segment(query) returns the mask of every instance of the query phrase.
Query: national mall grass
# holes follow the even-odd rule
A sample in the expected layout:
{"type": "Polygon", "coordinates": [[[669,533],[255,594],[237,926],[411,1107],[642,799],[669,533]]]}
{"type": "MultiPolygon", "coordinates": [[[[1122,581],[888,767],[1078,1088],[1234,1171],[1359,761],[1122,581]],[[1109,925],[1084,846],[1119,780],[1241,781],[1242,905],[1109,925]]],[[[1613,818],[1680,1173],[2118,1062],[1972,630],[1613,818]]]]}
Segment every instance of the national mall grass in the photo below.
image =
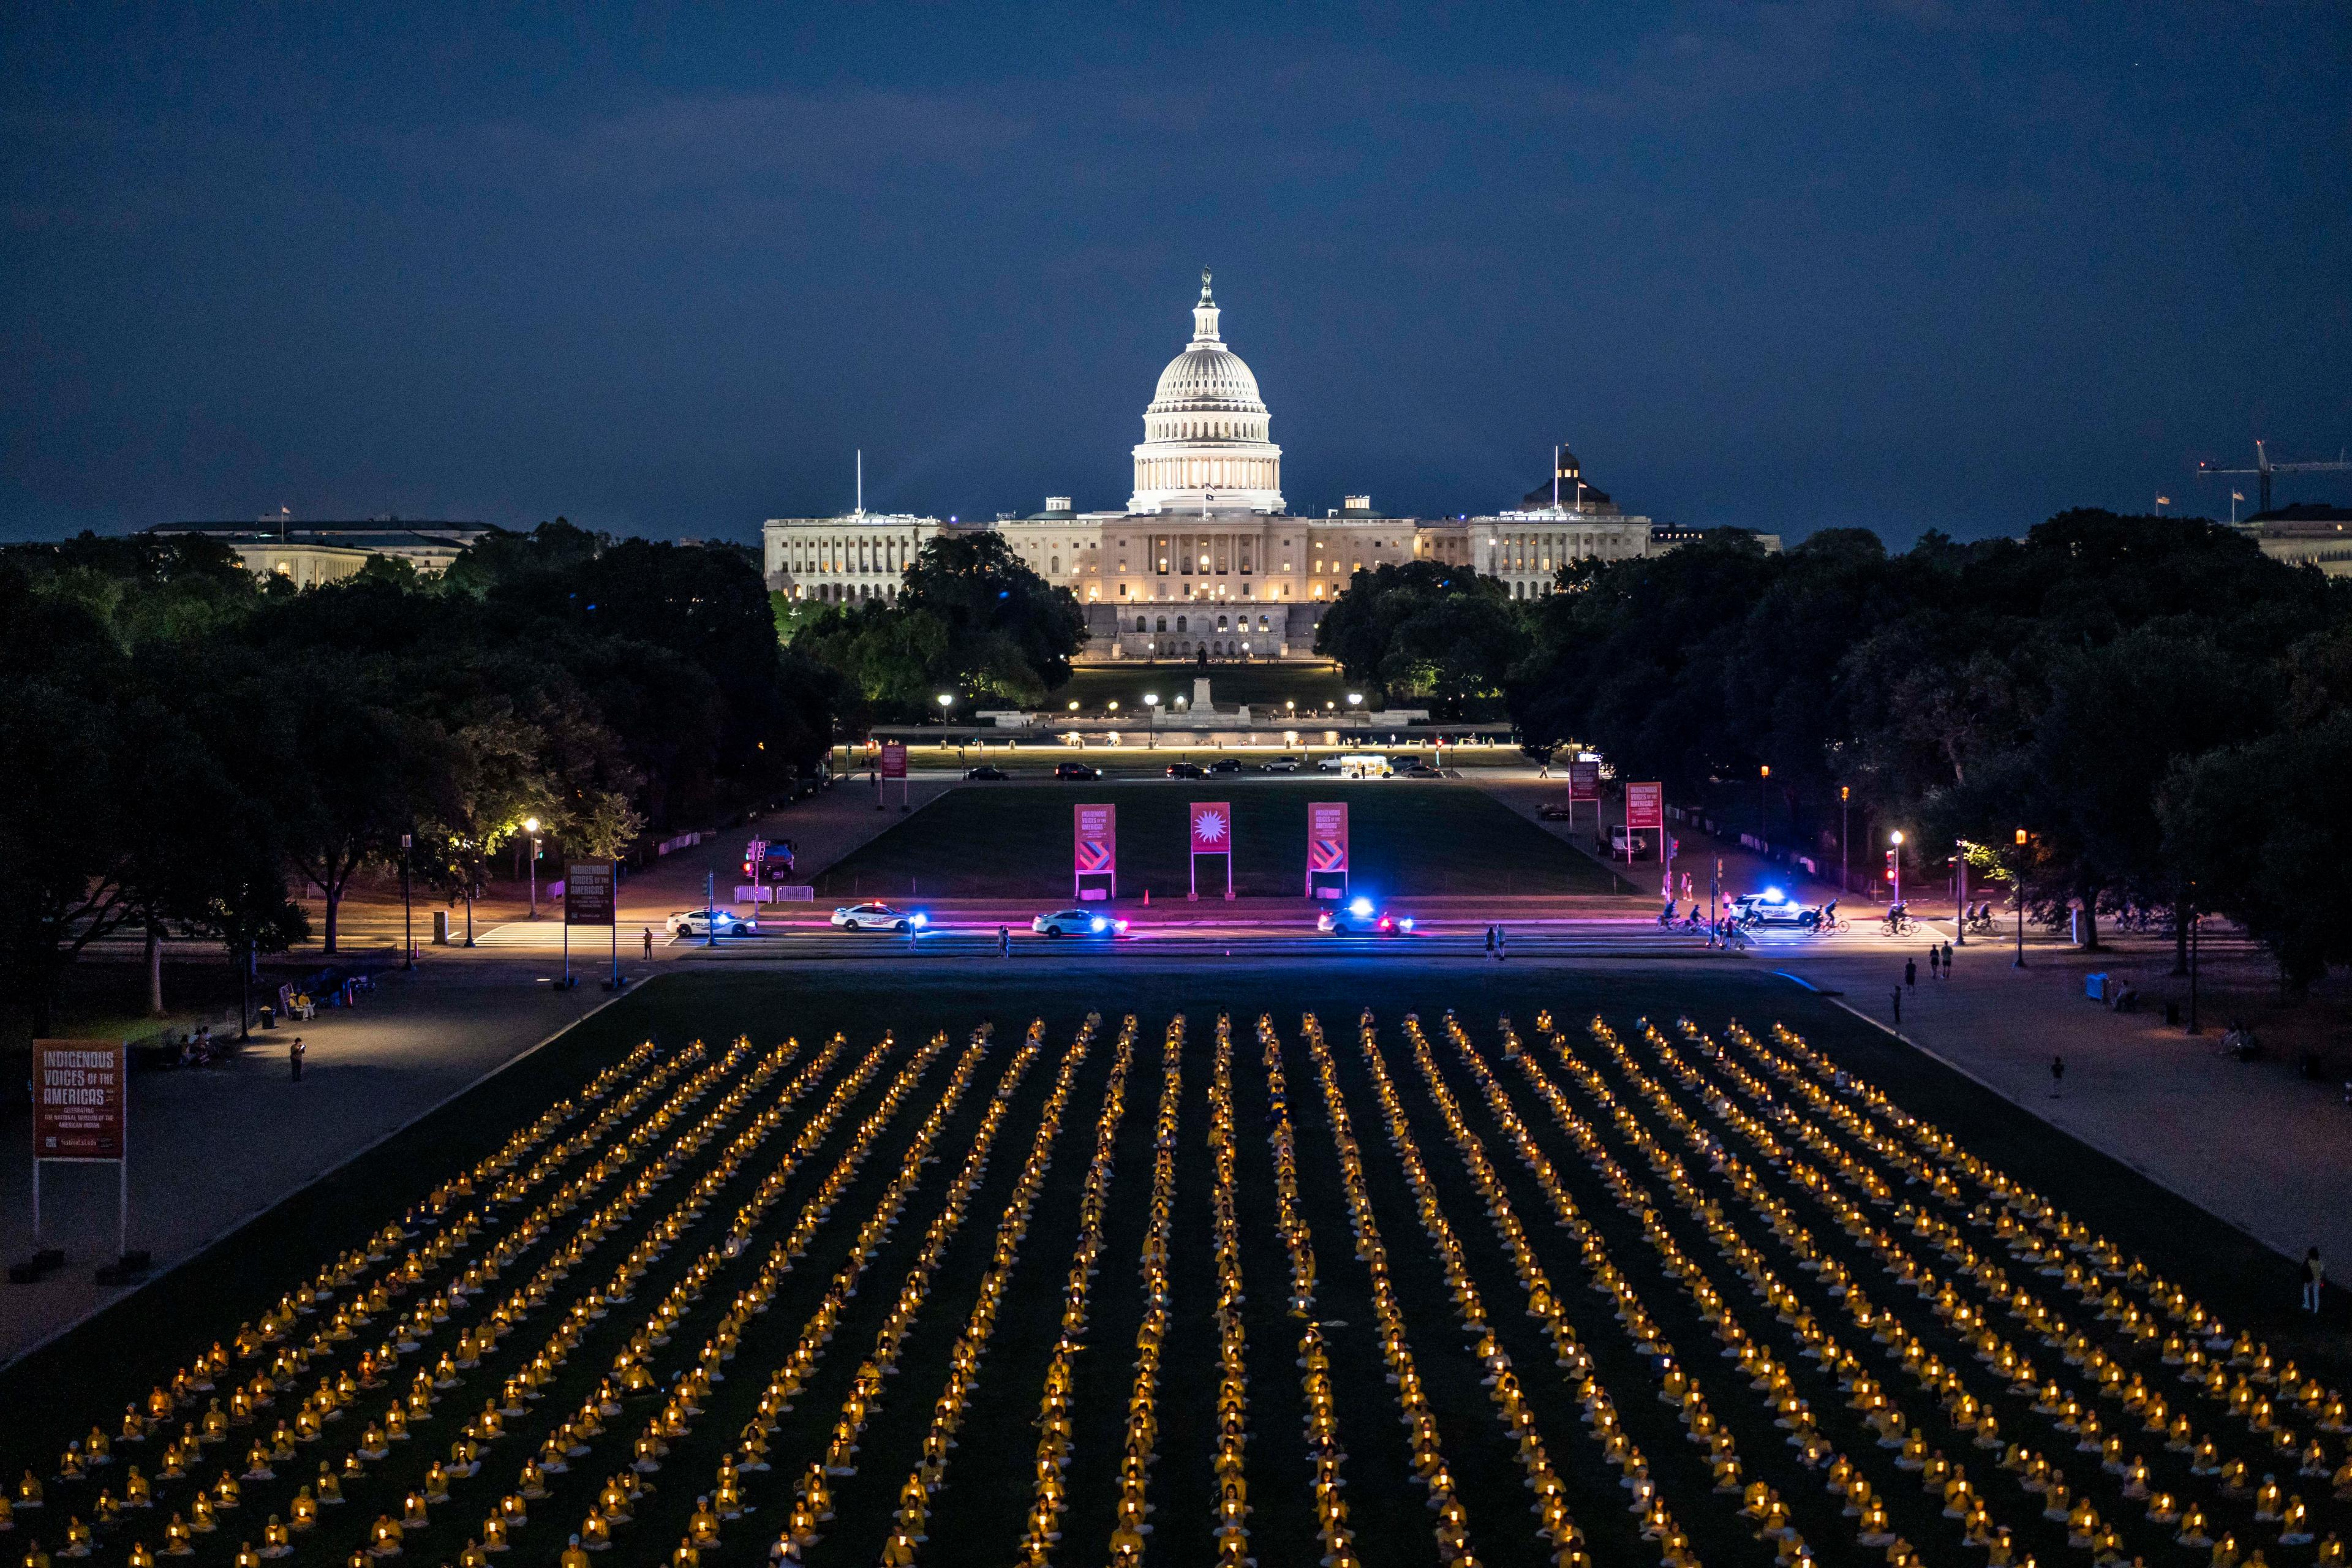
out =
{"type": "MultiPolygon", "coordinates": [[[[1303,897],[1307,803],[1341,800],[1349,805],[1355,890],[1397,899],[1438,895],[1607,894],[1617,890],[1608,871],[1473,786],[1432,781],[1347,781],[1310,776],[1125,783],[970,784],[958,787],[835,867],[819,883],[819,898],[1067,897],[1071,893],[1072,805],[1107,802],[1117,806],[1120,898],[1181,896],[1186,890],[1187,802],[1227,802],[1233,809],[1234,889],[1241,897],[1303,897]]],[[[1198,868],[1202,890],[1224,891],[1223,861],[1203,857],[1198,868]]]]}

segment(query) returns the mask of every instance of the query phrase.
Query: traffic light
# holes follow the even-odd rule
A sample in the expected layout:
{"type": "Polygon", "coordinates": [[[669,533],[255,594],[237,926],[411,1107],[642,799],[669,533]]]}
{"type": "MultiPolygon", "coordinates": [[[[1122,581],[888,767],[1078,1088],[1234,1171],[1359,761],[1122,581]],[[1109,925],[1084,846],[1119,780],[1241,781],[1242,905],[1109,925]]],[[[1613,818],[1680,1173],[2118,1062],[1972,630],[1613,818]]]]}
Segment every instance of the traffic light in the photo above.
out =
{"type": "Polygon", "coordinates": [[[1890,882],[1895,879],[1899,872],[1898,850],[1890,847],[1885,852],[1886,877],[1890,882]]]}

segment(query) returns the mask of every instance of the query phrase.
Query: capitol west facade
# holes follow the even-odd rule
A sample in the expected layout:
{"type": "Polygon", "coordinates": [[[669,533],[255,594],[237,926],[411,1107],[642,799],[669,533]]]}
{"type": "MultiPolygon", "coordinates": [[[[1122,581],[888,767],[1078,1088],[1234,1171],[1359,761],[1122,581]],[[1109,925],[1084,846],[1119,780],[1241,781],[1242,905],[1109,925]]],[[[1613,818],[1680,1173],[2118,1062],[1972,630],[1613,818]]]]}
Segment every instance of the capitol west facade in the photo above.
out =
{"type": "Polygon", "coordinates": [[[1162,372],[1144,417],[1144,439],[1132,449],[1134,488],[1124,510],[1075,512],[1068,498],[1049,498],[1044,512],[982,522],[859,512],[831,518],[769,519],[762,529],[768,584],[793,598],[824,603],[890,599],[921,544],[942,531],[995,531],[1041,576],[1069,590],[1086,610],[1089,637],[1082,661],[1310,658],[1321,615],[1355,571],[1416,560],[1442,561],[1498,578],[1520,599],[1549,593],[1559,566],[1581,558],[1613,560],[1653,553],[1651,520],[1622,515],[1602,492],[1584,484],[1573,457],[1562,454],[1551,480],[1514,509],[1477,517],[1423,521],[1380,517],[1360,495],[1318,519],[1290,514],[1282,497],[1279,448],[1254,374],[1220,337],[1220,312],[1204,271],[1191,341],[1162,372]]]}

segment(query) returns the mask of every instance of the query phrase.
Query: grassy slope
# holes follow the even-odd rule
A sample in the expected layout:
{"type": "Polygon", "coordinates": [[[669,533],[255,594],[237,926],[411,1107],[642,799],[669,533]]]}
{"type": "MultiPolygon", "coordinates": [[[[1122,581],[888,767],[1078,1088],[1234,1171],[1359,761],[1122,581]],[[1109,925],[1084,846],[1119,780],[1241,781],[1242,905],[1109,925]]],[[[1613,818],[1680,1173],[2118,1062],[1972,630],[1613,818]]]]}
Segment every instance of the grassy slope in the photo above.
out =
{"type": "MultiPolygon", "coordinates": [[[[1399,898],[1453,893],[1607,893],[1611,879],[1592,863],[1472,786],[1422,781],[1316,782],[1274,784],[1213,780],[1104,784],[1008,783],[960,787],[835,868],[821,885],[820,897],[1066,897],[1070,889],[1071,805],[1108,801],[1118,808],[1121,896],[1167,898],[1186,891],[1186,802],[1223,800],[1234,807],[1234,889],[1244,896],[1301,896],[1308,802],[1347,801],[1357,888],[1399,898]]],[[[1203,887],[1223,890],[1223,864],[1203,858],[1199,868],[1203,887]]]]}

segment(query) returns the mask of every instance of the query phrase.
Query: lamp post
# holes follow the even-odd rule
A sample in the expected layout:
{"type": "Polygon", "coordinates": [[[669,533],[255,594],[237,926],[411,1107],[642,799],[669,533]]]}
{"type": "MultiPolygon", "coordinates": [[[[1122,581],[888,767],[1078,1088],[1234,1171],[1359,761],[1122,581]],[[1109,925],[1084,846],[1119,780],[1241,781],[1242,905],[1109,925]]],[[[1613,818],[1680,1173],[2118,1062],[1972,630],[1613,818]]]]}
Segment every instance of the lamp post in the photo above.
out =
{"type": "Polygon", "coordinates": [[[1760,764],[1759,769],[1759,822],[1758,837],[1760,845],[1769,839],[1769,782],[1770,775],[1769,764],[1760,764]]]}
{"type": "Polygon", "coordinates": [[[415,965],[415,949],[411,907],[411,857],[414,837],[409,832],[400,835],[400,844],[403,853],[402,886],[404,907],[404,970],[413,970],[415,965]]]}
{"type": "Polygon", "coordinates": [[[2199,954],[2201,915],[2196,905],[2196,884],[2193,880],[2189,883],[2189,895],[2187,912],[2189,922],[2189,1008],[2186,1033],[2192,1037],[2201,1034],[2199,1009],[2199,954]]]}
{"type": "Polygon", "coordinates": [[[1148,736],[1147,750],[1156,749],[1156,720],[1160,700],[1158,693],[1147,693],[1143,699],[1148,710],[1148,736]]]}
{"type": "Polygon", "coordinates": [[[1850,890],[1850,786],[1841,785],[1841,877],[1840,883],[1842,891],[1850,890]]]}
{"type": "Polygon", "coordinates": [[[530,897],[528,918],[533,920],[539,918],[536,901],[536,864],[540,850],[540,821],[535,816],[525,818],[523,827],[529,840],[530,850],[529,857],[530,897]]]}
{"type": "Polygon", "coordinates": [[[1904,841],[1904,835],[1899,829],[1890,834],[1889,868],[1892,896],[1891,901],[1899,907],[1903,901],[1901,889],[1901,847],[1904,841]]]}
{"type": "Polygon", "coordinates": [[[944,723],[955,701],[953,693],[940,693],[936,700],[941,710],[942,715],[942,722],[944,723]]]}
{"type": "Polygon", "coordinates": [[[2015,864],[2012,879],[2016,908],[2016,944],[2012,967],[2021,969],[2026,966],[2022,952],[2022,920],[2024,902],[2022,877],[2029,839],[2028,831],[2020,826],[2015,832],[2015,864]]]}
{"type": "Polygon", "coordinates": [[[1967,916],[1967,840],[1956,840],[1956,852],[1955,862],[1958,879],[1958,897],[1955,923],[1957,945],[1966,945],[1967,916]]]}

